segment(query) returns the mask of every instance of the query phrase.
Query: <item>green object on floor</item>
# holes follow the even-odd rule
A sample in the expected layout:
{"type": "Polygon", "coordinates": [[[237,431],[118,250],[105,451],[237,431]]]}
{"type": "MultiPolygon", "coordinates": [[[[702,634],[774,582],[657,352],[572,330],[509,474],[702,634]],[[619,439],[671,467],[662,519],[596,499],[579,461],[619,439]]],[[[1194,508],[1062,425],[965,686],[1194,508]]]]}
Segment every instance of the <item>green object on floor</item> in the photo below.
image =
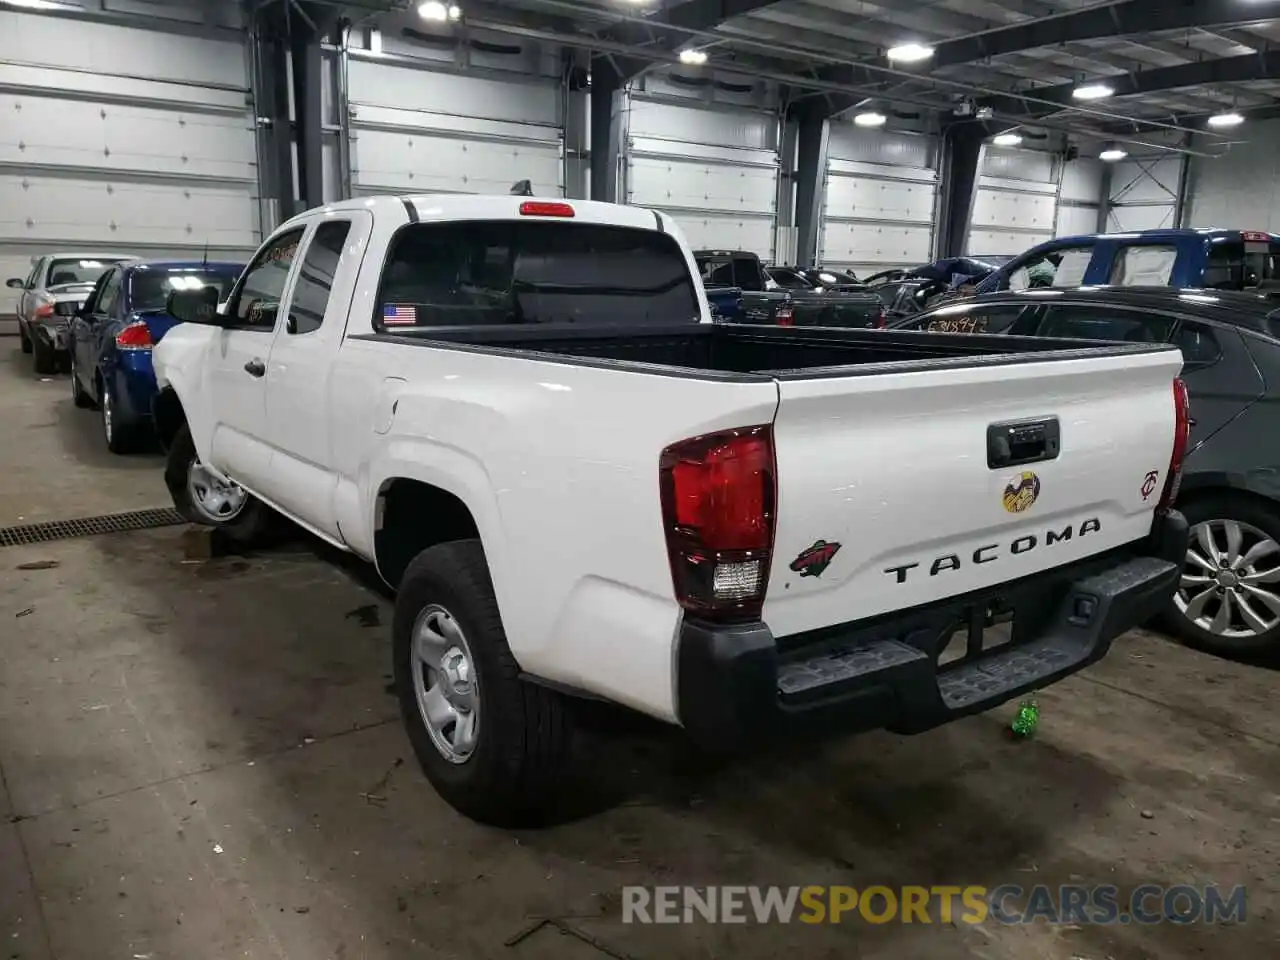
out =
{"type": "Polygon", "coordinates": [[[1027,738],[1033,735],[1038,725],[1039,717],[1039,711],[1038,704],[1033,699],[1022,702],[1011,725],[1011,731],[1017,738],[1027,738]]]}

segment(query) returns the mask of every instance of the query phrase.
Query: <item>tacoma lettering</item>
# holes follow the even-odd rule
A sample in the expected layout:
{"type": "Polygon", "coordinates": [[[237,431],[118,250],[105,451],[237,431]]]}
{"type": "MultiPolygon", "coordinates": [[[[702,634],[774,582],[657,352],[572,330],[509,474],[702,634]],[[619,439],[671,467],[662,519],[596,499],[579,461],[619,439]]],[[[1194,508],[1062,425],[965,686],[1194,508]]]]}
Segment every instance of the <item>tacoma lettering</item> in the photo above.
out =
{"type": "MultiPolygon", "coordinates": [[[[1057,531],[1049,530],[1042,537],[1031,534],[1026,534],[1018,537],[1005,547],[1012,555],[1023,555],[1043,546],[1048,546],[1084,537],[1091,533],[1101,532],[1101,524],[1099,518],[1090,518],[1080,523],[1078,527],[1069,526],[1057,531]]],[[[930,576],[936,576],[945,571],[962,569],[962,560],[958,554],[945,554],[934,559],[928,564],[930,576]]],[[[970,563],[983,564],[999,559],[1002,544],[988,544],[976,548],[972,553],[970,563]]],[[[907,580],[908,572],[921,566],[922,561],[884,568],[884,573],[895,577],[895,582],[903,583],[907,580]]]]}

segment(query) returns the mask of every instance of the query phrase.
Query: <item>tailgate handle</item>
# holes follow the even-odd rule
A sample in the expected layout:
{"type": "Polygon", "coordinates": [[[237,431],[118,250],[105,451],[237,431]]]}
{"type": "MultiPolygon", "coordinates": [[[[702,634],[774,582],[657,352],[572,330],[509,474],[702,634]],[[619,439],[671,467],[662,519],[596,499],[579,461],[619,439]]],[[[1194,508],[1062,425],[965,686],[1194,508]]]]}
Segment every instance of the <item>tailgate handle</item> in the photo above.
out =
{"type": "Polygon", "coordinates": [[[1056,459],[1060,450],[1060,425],[1056,417],[989,424],[987,431],[987,460],[989,468],[996,469],[1056,459]]]}

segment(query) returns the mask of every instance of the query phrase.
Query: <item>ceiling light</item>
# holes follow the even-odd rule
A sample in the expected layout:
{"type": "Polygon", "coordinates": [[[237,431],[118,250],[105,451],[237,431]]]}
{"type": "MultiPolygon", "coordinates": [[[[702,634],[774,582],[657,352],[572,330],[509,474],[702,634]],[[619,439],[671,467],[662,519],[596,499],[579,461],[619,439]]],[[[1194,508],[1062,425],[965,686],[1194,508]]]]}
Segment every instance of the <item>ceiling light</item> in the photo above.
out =
{"type": "Polygon", "coordinates": [[[418,5],[418,15],[425,20],[437,22],[455,21],[461,18],[461,9],[455,5],[448,5],[438,0],[428,0],[418,5]]]}
{"type": "Polygon", "coordinates": [[[993,145],[1003,147],[1011,147],[1016,146],[1022,142],[1022,137],[1015,133],[1009,132],[999,134],[992,138],[993,145]]]}
{"type": "Polygon", "coordinates": [[[878,127],[883,126],[886,122],[886,118],[883,114],[872,111],[868,111],[857,114],[854,118],[855,125],[862,127],[878,127]]]}
{"type": "Polygon", "coordinates": [[[1110,147],[1101,151],[1099,155],[1099,159],[1105,162],[1115,162],[1124,159],[1127,155],[1126,151],[1117,147],[1110,147]]]}
{"type": "Polygon", "coordinates": [[[1244,122],[1244,118],[1241,114],[1231,111],[1214,115],[1208,118],[1207,122],[1208,126],[1215,128],[1228,128],[1238,126],[1244,122]]]}
{"type": "Polygon", "coordinates": [[[690,49],[682,49],[679,54],[679,59],[681,63],[689,65],[704,65],[707,61],[707,54],[704,50],[690,49]]]}
{"type": "Polygon", "coordinates": [[[887,52],[887,56],[890,61],[905,63],[917,63],[931,58],[934,53],[934,48],[915,43],[908,43],[890,48],[887,52]]]}
{"type": "Polygon", "coordinates": [[[1077,87],[1073,90],[1072,95],[1075,99],[1086,100],[1095,100],[1107,98],[1114,94],[1114,88],[1107,84],[1103,83],[1096,83],[1077,87]]]}

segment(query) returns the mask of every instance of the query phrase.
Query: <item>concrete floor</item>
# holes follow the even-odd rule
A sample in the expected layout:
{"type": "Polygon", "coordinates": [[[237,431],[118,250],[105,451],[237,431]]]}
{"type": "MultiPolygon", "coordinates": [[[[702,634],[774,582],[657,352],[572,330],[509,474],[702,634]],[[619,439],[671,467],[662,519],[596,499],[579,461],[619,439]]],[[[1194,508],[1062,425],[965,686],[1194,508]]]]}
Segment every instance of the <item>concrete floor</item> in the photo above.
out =
{"type": "MultiPolygon", "coordinates": [[[[1034,740],[1014,744],[1002,735],[1011,707],[914,738],[868,735],[714,772],[688,762],[686,753],[641,730],[610,742],[596,815],[542,832],[506,833],[477,826],[442,805],[415,766],[388,691],[389,604],[353,571],[304,542],[249,559],[184,560],[180,528],[6,549],[0,552],[0,772],[0,960],[224,960],[228,958],[433,958],[539,960],[777,957],[942,960],[1177,960],[1206,957],[1272,960],[1279,954],[1280,673],[1196,654],[1151,634],[1133,632],[1098,666],[1043,693],[1041,731],[1034,740]],[[1248,920],[1240,926],[870,925],[857,920],[837,926],[633,926],[620,923],[619,890],[627,884],[1035,884],[1248,884],[1248,920]],[[538,916],[560,919],[508,947],[538,916]]],[[[104,452],[93,413],[73,409],[65,376],[41,383],[14,352],[0,359],[0,522],[89,515],[166,504],[155,457],[115,458],[104,452]]]]}

